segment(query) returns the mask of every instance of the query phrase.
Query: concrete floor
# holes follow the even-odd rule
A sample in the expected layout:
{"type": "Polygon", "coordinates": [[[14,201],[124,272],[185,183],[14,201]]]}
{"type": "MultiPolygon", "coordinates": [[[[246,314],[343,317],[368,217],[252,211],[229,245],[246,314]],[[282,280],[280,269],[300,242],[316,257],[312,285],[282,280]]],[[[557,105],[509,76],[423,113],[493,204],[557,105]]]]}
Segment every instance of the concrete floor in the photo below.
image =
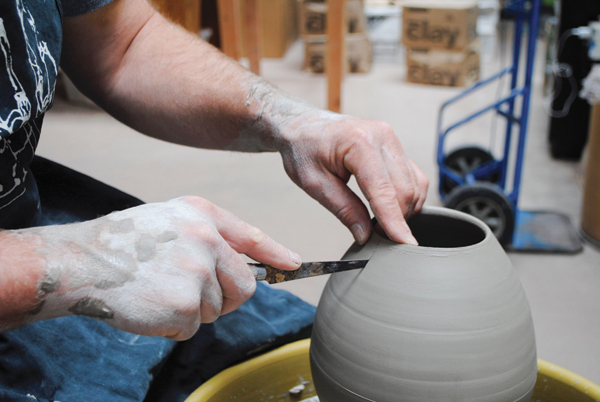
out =
{"type": "MultiPolygon", "coordinates": [[[[186,194],[199,195],[229,210],[250,223],[259,227],[275,239],[300,254],[305,261],[339,259],[352,242],[350,233],[329,213],[295,186],[283,171],[280,157],[275,154],[256,155],[191,149],[166,143],[139,135],[98,110],[58,100],[46,118],[44,132],[38,149],[40,154],[83,172],[150,202],[162,201],[186,194]]],[[[530,302],[537,334],[538,357],[559,365],[600,384],[600,251],[587,245],[582,253],[574,255],[509,254],[521,278],[530,302]]],[[[442,102],[457,93],[459,89],[424,86],[405,83],[401,53],[398,57],[376,57],[372,73],[348,76],[344,84],[343,111],[347,114],[387,121],[394,127],[408,155],[419,164],[432,181],[427,205],[442,205],[436,190],[437,166],[435,162],[436,126],[438,109],[442,102]]],[[[567,213],[578,228],[581,199],[581,163],[560,162],[550,159],[546,140],[548,118],[543,106],[542,91],[542,63],[537,62],[520,205],[524,209],[548,209],[567,213]]],[[[325,104],[325,81],[323,77],[301,71],[302,45],[298,42],[283,60],[263,60],[263,76],[288,92],[306,98],[322,108],[325,104]]],[[[327,278],[321,277],[280,285],[313,304],[317,303],[327,278]]],[[[456,138],[458,142],[497,143],[503,131],[498,128],[495,142],[491,137],[492,118],[472,124],[468,131],[456,138]]],[[[457,107],[450,117],[464,116],[469,110],[493,99],[497,90],[496,86],[457,107]]],[[[486,76],[497,71],[499,57],[483,63],[482,74],[486,76]]]]}

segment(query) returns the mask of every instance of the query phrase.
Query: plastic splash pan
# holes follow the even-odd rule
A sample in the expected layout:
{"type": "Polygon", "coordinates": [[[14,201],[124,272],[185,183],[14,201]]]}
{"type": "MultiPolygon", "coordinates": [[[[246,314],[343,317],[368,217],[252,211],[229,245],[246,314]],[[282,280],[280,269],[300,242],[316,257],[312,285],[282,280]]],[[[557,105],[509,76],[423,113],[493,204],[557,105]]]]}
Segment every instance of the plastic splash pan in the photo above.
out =
{"type": "MultiPolygon", "coordinates": [[[[263,402],[318,402],[311,377],[309,357],[310,340],[306,339],[282,347],[232,367],[220,373],[205,383],[187,398],[185,402],[228,402],[232,401],[263,402]],[[288,391],[304,383],[304,391],[292,395],[288,391]]],[[[570,371],[542,360],[538,360],[538,371],[537,380],[531,402],[600,402],[600,386],[570,371]]]]}

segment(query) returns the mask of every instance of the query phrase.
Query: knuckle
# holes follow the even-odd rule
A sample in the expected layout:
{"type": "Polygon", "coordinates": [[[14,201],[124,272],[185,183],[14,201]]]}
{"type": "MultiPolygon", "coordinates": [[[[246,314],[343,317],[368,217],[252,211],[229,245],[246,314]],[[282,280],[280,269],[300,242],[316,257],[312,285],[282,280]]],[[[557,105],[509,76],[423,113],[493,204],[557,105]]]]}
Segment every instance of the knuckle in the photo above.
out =
{"type": "Polygon", "coordinates": [[[267,235],[261,230],[255,227],[251,226],[250,227],[249,232],[249,236],[250,246],[253,247],[257,246],[261,244],[266,241],[267,237],[267,235]]]}
{"type": "Polygon", "coordinates": [[[416,191],[413,187],[409,187],[411,188],[404,189],[400,195],[399,198],[401,205],[408,207],[411,207],[416,201],[416,195],[417,195],[416,191]]]}
{"type": "MultiPolygon", "coordinates": [[[[200,325],[200,304],[197,298],[188,298],[184,300],[182,299],[173,307],[172,314],[163,322],[171,324],[171,329],[167,330],[168,338],[180,341],[191,338],[197,331],[200,325]]],[[[164,336],[167,334],[159,333],[154,335],[164,336]]],[[[165,331],[162,328],[160,332],[165,331]]]]}
{"type": "Polygon", "coordinates": [[[199,319],[201,323],[210,323],[215,321],[221,314],[223,303],[223,299],[222,295],[217,298],[216,295],[205,295],[208,297],[203,297],[200,306],[200,311],[198,315],[199,319]]]}
{"type": "Polygon", "coordinates": [[[196,299],[195,304],[189,301],[186,304],[179,306],[178,310],[177,310],[179,314],[186,323],[186,327],[188,322],[194,322],[200,315],[200,310],[198,301],[196,299]]]}
{"type": "Polygon", "coordinates": [[[216,229],[209,225],[200,225],[193,228],[195,237],[201,242],[208,245],[212,247],[216,247],[220,245],[224,241],[223,239],[216,229]]]}
{"type": "Polygon", "coordinates": [[[212,212],[216,206],[210,202],[203,198],[197,196],[189,195],[185,195],[187,196],[182,196],[176,199],[177,200],[183,203],[208,212],[212,212]]]}
{"type": "Polygon", "coordinates": [[[213,306],[210,306],[212,307],[208,309],[208,312],[204,312],[201,316],[201,322],[204,323],[210,323],[214,322],[220,317],[221,313],[221,309],[217,307],[213,306]]]}
{"type": "MultiPolygon", "coordinates": [[[[236,250],[241,253],[246,253],[250,252],[255,249],[265,247],[265,246],[270,238],[261,230],[251,225],[247,224],[248,229],[245,235],[237,244],[236,250]]],[[[243,269],[248,268],[244,262],[243,269]]],[[[244,272],[238,270],[238,272],[244,272]]]]}
{"type": "Polygon", "coordinates": [[[353,130],[352,135],[355,139],[355,143],[361,145],[367,145],[371,146],[372,145],[374,141],[374,137],[372,131],[358,127],[353,130]]]}
{"type": "Polygon", "coordinates": [[[211,283],[214,279],[214,270],[206,266],[202,265],[203,266],[200,266],[196,274],[197,279],[200,281],[200,284],[204,284],[211,283]]]}
{"type": "Polygon", "coordinates": [[[356,214],[354,208],[353,209],[351,205],[344,205],[335,212],[335,216],[342,222],[349,222],[354,218],[356,214]]]}
{"type": "Polygon", "coordinates": [[[186,204],[195,205],[199,202],[199,197],[188,195],[184,196],[182,196],[175,199],[175,201],[186,204]]]}
{"type": "Polygon", "coordinates": [[[381,180],[375,183],[374,183],[373,187],[372,196],[384,201],[390,202],[396,200],[397,195],[396,190],[392,184],[392,183],[388,181],[381,180]]]}
{"type": "Polygon", "coordinates": [[[256,290],[256,281],[252,276],[252,280],[246,280],[241,283],[238,283],[237,287],[237,291],[233,294],[229,294],[227,297],[233,301],[240,305],[249,299],[253,296],[256,290]]]}
{"type": "Polygon", "coordinates": [[[359,129],[364,133],[358,136],[370,144],[373,144],[377,142],[381,143],[391,141],[396,141],[397,138],[392,127],[389,123],[382,121],[370,121],[370,123],[367,130],[363,129],[359,129]]]}
{"type": "Polygon", "coordinates": [[[389,123],[382,121],[376,121],[375,124],[378,130],[378,132],[382,133],[384,135],[394,135],[394,131],[392,127],[389,123]]]}
{"type": "Polygon", "coordinates": [[[353,149],[356,149],[360,155],[364,155],[365,152],[378,152],[384,144],[397,143],[398,139],[395,134],[393,128],[388,123],[380,121],[372,121],[365,127],[356,127],[351,134],[354,141],[353,149]]]}
{"type": "Polygon", "coordinates": [[[192,285],[191,283],[184,287],[180,287],[176,293],[171,296],[175,298],[174,304],[174,308],[178,315],[183,317],[186,319],[199,315],[199,305],[200,295],[198,286],[192,285]]]}
{"type": "Polygon", "coordinates": [[[429,187],[430,183],[430,181],[428,177],[424,175],[423,176],[420,181],[420,186],[424,191],[426,193],[429,187]]]}
{"type": "Polygon", "coordinates": [[[194,336],[198,330],[200,326],[200,320],[198,319],[194,319],[196,320],[191,321],[180,331],[175,340],[180,341],[188,340],[194,336]]]}
{"type": "Polygon", "coordinates": [[[247,281],[247,286],[244,287],[241,291],[241,301],[244,302],[248,300],[253,296],[255,292],[257,287],[256,281],[252,276],[252,279],[247,281]]]}

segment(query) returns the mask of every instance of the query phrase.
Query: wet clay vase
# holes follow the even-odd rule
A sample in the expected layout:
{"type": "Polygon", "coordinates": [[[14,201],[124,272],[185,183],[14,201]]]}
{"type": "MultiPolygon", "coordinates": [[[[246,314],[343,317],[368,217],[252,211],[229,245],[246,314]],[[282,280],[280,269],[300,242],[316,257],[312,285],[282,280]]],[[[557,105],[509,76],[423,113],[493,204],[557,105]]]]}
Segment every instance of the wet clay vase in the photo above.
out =
{"type": "Polygon", "coordinates": [[[534,331],[529,306],[519,280],[506,254],[488,227],[479,220],[463,213],[443,208],[427,208],[411,219],[409,225],[420,246],[400,245],[374,234],[365,246],[353,245],[343,259],[369,259],[365,269],[334,274],[329,280],[319,303],[313,329],[310,353],[312,376],[321,402],[400,402],[452,402],[528,402],[536,380],[537,364],[534,331]]]}

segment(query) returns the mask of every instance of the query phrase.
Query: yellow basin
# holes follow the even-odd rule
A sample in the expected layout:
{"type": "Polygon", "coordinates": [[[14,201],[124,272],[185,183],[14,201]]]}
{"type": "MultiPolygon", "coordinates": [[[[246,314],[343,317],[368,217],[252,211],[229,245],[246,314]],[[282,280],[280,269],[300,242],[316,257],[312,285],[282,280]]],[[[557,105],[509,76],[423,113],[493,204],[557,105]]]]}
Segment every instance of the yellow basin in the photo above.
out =
{"type": "MultiPolygon", "coordinates": [[[[205,383],[187,398],[185,402],[222,402],[237,401],[260,402],[293,402],[308,401],[316,395],[311,376],[309,357],[310,340],[306,339],[284,346],[223,371],[205,383]],[[310,382],[300,394],[293,396],[288,391],[306,381],[310,382]]],[[[542,360],[538,358],[538,373],[532,402],[600,402],[600,386],[593,383],[565,369],[542,360]]]]}

